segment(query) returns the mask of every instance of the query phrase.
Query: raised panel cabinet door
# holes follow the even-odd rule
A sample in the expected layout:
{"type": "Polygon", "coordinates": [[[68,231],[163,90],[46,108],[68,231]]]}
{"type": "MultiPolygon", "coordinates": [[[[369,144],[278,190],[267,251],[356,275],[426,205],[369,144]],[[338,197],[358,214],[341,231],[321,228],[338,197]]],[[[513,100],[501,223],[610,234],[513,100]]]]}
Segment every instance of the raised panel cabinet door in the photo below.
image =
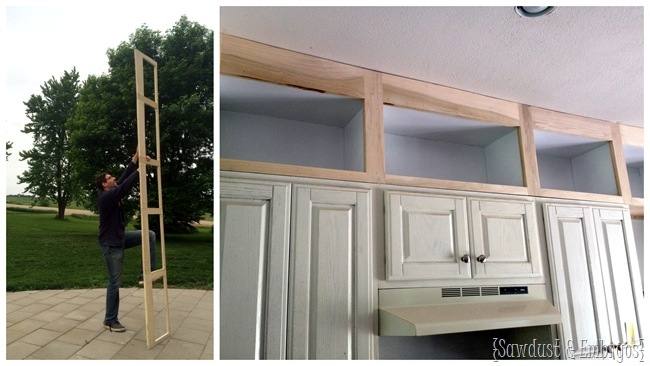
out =
{"type": "Polygon", "coordinates": [[[293,193],[292,230],[288,349],[288,359],[370,359],[373,353],[373,327],[370,254],[370,214],[369,191],[305,186],[295,186],[293,193]]]}
{"type": "Polygon", "coordinates": [[[465,197],[422,195],[385,191],[386,267],[387,280],[463,279],[470,278],[470,257],[467,227],[466,201],[465,197]]]}
{"type": "Polygon", "coordinates": [[[473,256],[472,261],[475,278],[505,278],[520,277],[529,278],[542,276],[542,269],[541,256],[534,205],[532,202],[470,199],[473,256]]]}
{"type": "Polygon", "coordinates": [[[564,347],[571,346],[576,356],[589,351],[586,346],[594,347],[600,344],[606,344],[610,342],[607,310],[603,285],[600,275],[601,270],[592,213],[589,207],[561,206],[545,204],[545,214],[549,247],[551,275],[553,281],[555,306],[559,306],[562,321],[560,332],[564,347]]]}
{"type": "Polygon", "coordinates": [[[220,349],[221,359],[284,359],[286,355],[286,333],[288,286],[288,272],[290,184],[221,179],[220,195],[220,349]]]}
{"type": "Polygon", "coordinates": [[[631,341],[637,344],[642,336],[640,319],[642,310],[641,304],[642,296],[636,250],[629,212],[621,209],[611,209],[595,208],[593,210],[602,269],[602,274],[609,313],[609,321],[612,341],[615,345],[631,341]]]}

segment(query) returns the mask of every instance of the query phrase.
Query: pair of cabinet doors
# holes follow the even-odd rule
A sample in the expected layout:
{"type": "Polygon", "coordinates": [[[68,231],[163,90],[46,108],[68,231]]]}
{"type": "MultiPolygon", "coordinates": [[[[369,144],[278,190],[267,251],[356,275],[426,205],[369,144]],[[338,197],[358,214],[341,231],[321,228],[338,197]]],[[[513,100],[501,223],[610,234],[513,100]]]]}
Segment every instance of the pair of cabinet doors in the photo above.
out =
{"type": "Polygon", "coordinates": [[[351,189],[322,187],[244,180],[222,179],[220,197],[220,354],[223,359],[369,359],[373,351],[372,338],[373,333],[370,258],[370,212],[369,191],[351,189]]]}
{"type": "Polygon", "coordinates": [[[490,278],[530,278],[542,276],[542,264],[534,204],[528,201],[469,198],[458,196],[431,195],[388,191],[385,195],[386,235],[386,271],[388,280],[420,280],[490,278]],[[469,217],[467,212],[469,202],[469,217]]]}
{"type": "Polygon", "coordinates": [[[618,345],[641,338],[642,310],[639,306],[642,297],[641,280],[629,212],[623,209],[545,204],[545,213],[555,294],[556,301],[559,305],[562,316],[561,334],[564,340],[563,344],[571,347],[574,356],[602,351],[599,346],[618,345]]]}

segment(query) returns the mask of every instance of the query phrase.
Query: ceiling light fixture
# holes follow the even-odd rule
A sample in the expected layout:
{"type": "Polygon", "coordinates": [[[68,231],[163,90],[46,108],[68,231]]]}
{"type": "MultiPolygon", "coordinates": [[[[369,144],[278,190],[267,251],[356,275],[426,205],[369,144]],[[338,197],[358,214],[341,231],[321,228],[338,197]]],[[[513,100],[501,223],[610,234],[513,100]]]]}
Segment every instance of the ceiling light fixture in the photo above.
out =
{"type": "Polygon", "coordinates": [[[556,8],[552,6],[516,6],[515,11],[519,16],[524,17],[537,17],[545,15],[550,13],[556,8]]]}

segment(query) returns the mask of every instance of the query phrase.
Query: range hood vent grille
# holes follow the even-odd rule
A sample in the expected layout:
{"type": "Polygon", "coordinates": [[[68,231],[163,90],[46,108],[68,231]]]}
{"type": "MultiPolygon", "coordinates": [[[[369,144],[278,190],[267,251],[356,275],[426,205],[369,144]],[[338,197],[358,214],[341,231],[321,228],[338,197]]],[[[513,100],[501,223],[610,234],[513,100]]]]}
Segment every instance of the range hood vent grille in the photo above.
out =
{"type": "Polygon", "coordinates": [[[480,296],[480,288],[478,287],[466,287],[462,288],[462,295],[463,297],[470,296],[480,296]]]}
{"type": "Polygon", "coordinates": [[[442,291],[441,295],[443,298],[450,297],[459,297],[461,296],[460,289],[459,287],[450,287],[446,288],[442,288],[442,291]]]}
{"type": "MultiPolygon", "coordinates": [[[[444,298],[459,297],[482,296],[495,296],[500,295],[499,286],[486,286],[484,287],[446,287],[441,289],[441,297],[444,298]]],[[[511,294],[524,294],[528,291],[521,293],[516,292],[511,294]]],[[[526,286],[520,287],[527,290],[526,286]]]]}
{"type": "Polygon", "coordinates": [[[492,287],[481,287],[481,296],[488,296],[499,295],[499,292],[498,287],[494,286],[492,287]]]}

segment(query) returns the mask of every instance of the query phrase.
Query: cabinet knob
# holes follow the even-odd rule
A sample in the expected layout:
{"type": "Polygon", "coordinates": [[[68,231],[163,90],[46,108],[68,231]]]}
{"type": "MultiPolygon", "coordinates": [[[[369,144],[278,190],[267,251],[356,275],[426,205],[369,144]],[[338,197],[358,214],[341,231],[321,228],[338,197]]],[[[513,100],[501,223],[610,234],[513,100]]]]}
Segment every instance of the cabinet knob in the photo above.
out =
{"type": "Polygon", "coordinates": [[[478,262],[483,263],[487,260],[487,257],[484,255],[482,254],[478,256],[477,259],[478,262]]]}
{"type": "Polygon", "coordinates": [[[470,255],[466,254],[464,255],[460,258],[462,262],[467,263],[469,262],[469,256],[470,255]]]}

